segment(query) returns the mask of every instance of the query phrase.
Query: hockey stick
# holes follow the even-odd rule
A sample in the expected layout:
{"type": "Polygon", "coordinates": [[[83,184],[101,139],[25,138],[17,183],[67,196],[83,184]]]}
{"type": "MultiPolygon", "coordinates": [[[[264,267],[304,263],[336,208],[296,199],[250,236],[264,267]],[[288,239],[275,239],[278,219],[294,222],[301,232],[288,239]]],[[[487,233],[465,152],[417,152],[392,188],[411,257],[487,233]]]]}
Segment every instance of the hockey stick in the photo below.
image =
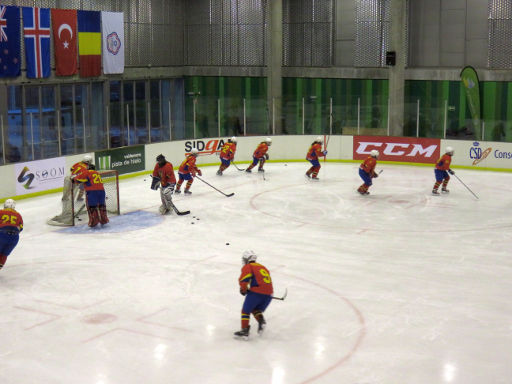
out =
{"type": "Polygon", "coordinates": [[[176,207],[172,201],[167,202],[170,204],[172,208],[178,216],[179,215],[186,215],[190,214],[190,212],[189,210],[185,211],[179,211],[176,207]]]}
{"type": "Polygon", "coordinates": [[[194,177],[198,179],[201,181],[217,191],[227,197],[230,197],[234,195],[234,193],[227,194],[218,189],[204,180],[197,176],[194,177]]]}
{"type": "Polygon", "coordinates": [[[234,167],[239,171],[245,171],[245,169],[241,169],[233,162],[230,163],[233,164],[234,167]]]}
{"type": "Polygon", "coordinates": [[[461,183],[461,184],[465,186],[468,191],[477,199],[479,199],[479,198],[467,185],[463,182],[462,181],[459,177],[454,174],[456,173],[451,174],[456,177],[461,183]]]}
{"type": "Polygon", "coordinates": [[[287,289],[285,289],[285,292],[283,296],[281,297],[272,296],[272,299],[277,300],[279,300],[284,301],[287,295],[287,289]]]}

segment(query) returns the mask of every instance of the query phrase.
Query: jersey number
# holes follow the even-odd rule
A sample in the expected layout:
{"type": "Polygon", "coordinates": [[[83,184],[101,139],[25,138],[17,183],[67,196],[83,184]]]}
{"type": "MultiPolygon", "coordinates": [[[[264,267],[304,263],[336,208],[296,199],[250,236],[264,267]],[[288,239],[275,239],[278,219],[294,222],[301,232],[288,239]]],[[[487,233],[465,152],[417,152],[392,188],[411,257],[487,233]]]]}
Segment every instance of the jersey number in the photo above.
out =
{"type": "Polygon", "coordinates": [[[102,182],[101,177],[100,175],[95,173],[95,174],[91,175],[93,176],[93,181],[92,179],[93,184],[101,184],[102,182]]]}
{"type": "Polygon", "coordinates": [[[263,280],[264,282],[269,284],[271,283],[271,279],[269,274],[266,270],[262,269],[258,270],[263,277],[263,280]]]}
{"type": "Polygon", "coordinates": [[[15,225],[17,224],[17,218],[16,216],[6,215],[2,215],[1,219],[3,224],[5,224],[9,223],[15,225]]]}

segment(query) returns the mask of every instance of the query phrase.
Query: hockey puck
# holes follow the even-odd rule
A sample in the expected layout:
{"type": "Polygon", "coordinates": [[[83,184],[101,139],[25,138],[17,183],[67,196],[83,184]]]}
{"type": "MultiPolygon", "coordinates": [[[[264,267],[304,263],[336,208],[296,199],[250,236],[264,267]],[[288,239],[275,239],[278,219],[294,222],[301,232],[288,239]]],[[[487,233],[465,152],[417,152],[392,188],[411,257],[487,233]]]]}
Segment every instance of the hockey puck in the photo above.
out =
{"type": "Polygon", "coordinates": [[[287,166],[287,164],[284,164],[284,166],[287,166]]]}
{"type": "Polygon", "coordinates": [[[226,243],[226,245],[230,245],[230,243],[226,243]]]}
{"type": "Polygon", "coordinates": [[[194,222],[191,222],[191,224],[194,224],[194,222]]]}
{"type": "Polygon", "coordinates": [[[198,217],[196,220],[200,220],[198,217]]]}

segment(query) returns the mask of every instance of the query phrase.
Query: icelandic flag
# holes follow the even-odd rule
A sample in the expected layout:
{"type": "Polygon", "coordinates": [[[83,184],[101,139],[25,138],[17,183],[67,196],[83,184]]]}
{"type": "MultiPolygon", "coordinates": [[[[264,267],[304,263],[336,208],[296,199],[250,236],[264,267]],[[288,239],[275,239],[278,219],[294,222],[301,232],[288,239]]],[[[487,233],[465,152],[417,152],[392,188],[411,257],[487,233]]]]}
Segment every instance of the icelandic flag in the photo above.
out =
{"type": "Polygon", "coordinates": [[[20,75],[21,69],[21,61],[20,54],[21,50],[20,39],[20,10],[18,7],[10,6],[0,6],[0,77],[16,77],[20,75]]]}
{"type": "Polygon", "coordinates": [[[38,78],[49,77],[51,72],[50,61],[50,9],[46,8],[41,8],[23,7],[24,38],[27,67],[27,78],[38,78]]]}

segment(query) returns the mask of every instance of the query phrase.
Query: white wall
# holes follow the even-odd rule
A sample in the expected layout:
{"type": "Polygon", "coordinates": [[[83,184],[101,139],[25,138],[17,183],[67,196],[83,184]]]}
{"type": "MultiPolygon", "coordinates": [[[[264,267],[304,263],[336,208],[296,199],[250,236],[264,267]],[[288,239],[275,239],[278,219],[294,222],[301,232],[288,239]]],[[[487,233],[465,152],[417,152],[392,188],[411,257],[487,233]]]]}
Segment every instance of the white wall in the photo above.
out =
{"type": "MultiPolygon", "coordinates": [[[[451,140],[441,140],[441,147],[451,146],[456,150],[452,163],[454,167],[461,166],[479,169],[491,169],[512,171],[512,143],[482,142],[451,140]],[[479,160],[476,156],[487,152],[487,156],[479,160]]],[[[205,146],[209,143],[221,142],[217,137],[212,139],[179,141],[151,144],[145,146],[145,169],[149,171],[153,169],[156,162],[156,156],[162,153],[174,166],[176,171],[183,160],[187,148],[205,146]]],[[[280,161],[305,161],[305,157],[310,145],[317,136],[273,136],[269,152],[270,160],[280,161]]],[[[353,160],[353,136],[329,136],[327,144],[328,160],[353,160]]],[[[15,173],[15,165],[0,166],[0,200],[16,196],[17,175],[15,173]]],[[[252,154],[259,143],[264,140],[266,136],[258,137],[242,137],[238,138],[235,162],[245,162],[252,161],[252,154]]],[[[220,164],[218,154],[200,154],[197,164],[220,164]]],[[[66,157],[66,164],[67,169],[83,158],[84,154],[66,157]]],[[[25,164],[30,170],[30,161],[25,164]]]]}

